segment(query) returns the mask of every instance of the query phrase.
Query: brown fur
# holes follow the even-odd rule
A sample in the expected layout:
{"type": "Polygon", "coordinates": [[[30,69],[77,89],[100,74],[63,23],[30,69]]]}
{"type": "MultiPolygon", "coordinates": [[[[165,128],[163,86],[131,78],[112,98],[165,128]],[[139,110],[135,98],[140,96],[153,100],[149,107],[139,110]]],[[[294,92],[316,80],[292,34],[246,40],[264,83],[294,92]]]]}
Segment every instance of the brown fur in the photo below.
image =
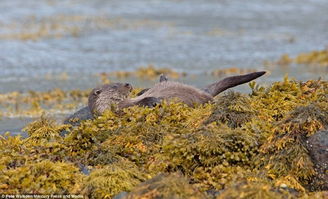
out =
{"type": "Polygon", "coordinates": [[[210,101],[214,98],[212,96],[204,91],[201,90],[194,87],[177,82],[169,81],[163,81],[161,82],[156,84],[151,88],[143,94],[135,98],[130,99],[126,99],[118,105],[122,108],[126,107],[131,106],[137,103],[141,100],[148,97],[153,97],[161,99],[165,99],[168,100],[176,98],[178,100],[185,103],[190,106],[192,106],[195,104],[202,104],[210,101]]]}
{"type": "Polygon", "coordinates": [[[106,84],[96,88],[91,91],[89,95],[88,102],[89,109],[91,110],[92,114],[101,113],[103,113],[106,109],[110,109],[113,104],[117,105],[121,102],[126,99],[132,90],[132,86],[130,84],[126,83],[114,83],[112,84],[106,84]]]}

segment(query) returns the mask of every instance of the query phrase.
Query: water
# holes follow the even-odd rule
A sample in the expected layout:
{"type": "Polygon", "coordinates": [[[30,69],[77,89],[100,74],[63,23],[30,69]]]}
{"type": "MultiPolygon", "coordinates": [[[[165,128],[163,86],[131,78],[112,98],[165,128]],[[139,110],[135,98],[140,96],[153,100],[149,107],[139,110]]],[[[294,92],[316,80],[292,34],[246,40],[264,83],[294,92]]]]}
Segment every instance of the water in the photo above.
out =
{"type": "MultiPolygon", "coordinates": [[[[85,89],[93,87],[100,82],[94,75],[98,73],[122,70],[132,71],[141,66],[152,64],[158,67],[168,67],[181,72],[185,72],[198,75],[217,69],[230,67],[251,68],[270,71],[270,74],[258,81],[267,82],[281,80],[285,73],[301,80],[322,78],[327,79],[327,69],[314,69],[307,66],[293,66],[285,68],[265,68],[262,62],[276,60],[284,53],[294,56],[300,53],[327,48],[328,37],[328,2],[324,0],[254,0],[250,1],[208,0],[199,1],[193,0],[76,0],[65,1],[49,0],[45,1],[31,0],[1,0],[0,5],[0,94],[12,91],[47,90],[57,87],[67,90],[80,88],[85,89]],[[60,77],[63,72],[69,76],[64,79],[60,77]]],[[[204,85],[215,79],[201,75],[194,79],[184,79],[185,82],[198,86],[204,85]]],[[[0,131],[15,129],[11,119],[0,121],[0,131]]],[[[131,84],[137,86],[149,86],[147,82],[135,81],[131,84]]]]}

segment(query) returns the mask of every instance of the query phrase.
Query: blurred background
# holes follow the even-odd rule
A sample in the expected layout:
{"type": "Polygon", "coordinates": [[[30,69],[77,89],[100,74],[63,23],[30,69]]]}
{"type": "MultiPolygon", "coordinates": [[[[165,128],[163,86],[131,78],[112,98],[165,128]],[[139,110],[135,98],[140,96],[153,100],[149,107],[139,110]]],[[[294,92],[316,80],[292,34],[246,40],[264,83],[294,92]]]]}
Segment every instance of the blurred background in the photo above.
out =
{"type": "MultiPolygon", "coordinates": [[[[164,69],[176,75],[171,78],[200,87],[228,75],[244,73],[261,70],[265,70],[270,73],[256,81],[265,84],[282,80],[285,74],[298,80],[319,79],[327,79],[328,69],[327,47],[328,43],[328,2],[324,0],[254,0],[250,1],[238,0],[73,0],[0,0],[0,94],[5,95],[14,92],[25,93],[31,91],[44,92],[57,88],[67,91],[78,89],[87,90],[107,81],[126,81],[137,87],[148,87],[158,79],[142,77],[150,70],[154,71],[164,69]],[[138,72],[138,75],[128,75],[119,71],[138,72]],[[313,64],[311,55],[321,62],[313,64]]],[[[23,114],[7,114],[3,111],[0,123],[0,133],[8,130],[17,131],[30,118],[23,114]]],[[[247,85],[238,89],[248,88],[247,85]]]]}

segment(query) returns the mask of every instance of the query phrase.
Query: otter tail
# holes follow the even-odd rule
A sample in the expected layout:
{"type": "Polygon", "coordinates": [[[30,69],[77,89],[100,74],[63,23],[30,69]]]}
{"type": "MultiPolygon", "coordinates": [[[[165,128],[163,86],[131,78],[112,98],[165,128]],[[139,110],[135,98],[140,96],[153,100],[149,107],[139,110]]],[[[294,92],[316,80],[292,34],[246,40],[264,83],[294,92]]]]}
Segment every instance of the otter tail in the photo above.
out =
{"type": "Polygon", "coordinates": [[[260,71],[262,72],[255,72],[243,75],[234,76],[228,77],[222,80],[215,83],[209,85],[205,88],[203,90],[207,92],[214,97],[225,90],[238,85],[246,83],[255,79],[265,74],[267,72],[263,71],[260,71]]]}

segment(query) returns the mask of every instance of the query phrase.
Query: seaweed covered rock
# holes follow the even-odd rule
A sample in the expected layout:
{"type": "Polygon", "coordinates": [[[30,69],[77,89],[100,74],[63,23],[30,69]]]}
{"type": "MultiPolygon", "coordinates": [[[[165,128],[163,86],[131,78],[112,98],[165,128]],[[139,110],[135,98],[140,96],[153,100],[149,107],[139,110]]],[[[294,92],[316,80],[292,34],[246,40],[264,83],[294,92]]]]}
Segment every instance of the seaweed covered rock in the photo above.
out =
{"type": "Polygon", "coordinates": [[[102,166],[114,163],[114,162],[118,161],[119,157],[115,155],[115,153],[108,148],[103,146],[104,145],[96,145],[92,150],[88,151],[85,155],[85,159],[82,163],[89,166],[102,166]]]}
{"type": "Polygon", "coordinates": [[[25,165],[28,159],[29,152],[30,150],[23,144],[24,142],[23,138],[19,136],[12,136],[11,137],[9,133],[6,133],[4,137],[0,135],[0,170],[1,170],[9,168],[14,168],[25,165]]]}
{"type": "Polygon", "coordinates": [[[311,185],[311,189],[314,190],[328,190],[328,132],[327,130],[325,131],[321,131],[314,134],[307,139],[307,148],[312,159],[315,165],[316,174],[311,185]]]}
{"type": "Polygon", "coordinates": [[[299,194],[297,192],[281,187],[275,187],[271,184],[267,182],[261,181],[254,181],[252,182],[238,182],[222,191],[216,198],[217,199],[272,199],[294,199],[298,198],[299,194]]]}
{"type": "Polygon", "coordinates": [[[197,129],[190,133],[168,137],[163,144],[162,148],[163,152],[154,159],[154,162],[149,162],[149,168],[154,170],[167,171],[175,171],[177,170],[191,177],[195,183],[199,183],[203,190],[209,189],[214,187],[218,189],[223,188],[224,184],[229,178],[229,172],[233,173],[232,171],[232,167],[242,167],[246,169],[250,169],[253,167],[252,163],[252,159],[257,153],[258,145],[256,135],[254,135],[249,132],[238,129],[233,130],[225,126],[210,125],[203,128],[197,129]],[[219,174],[226,173],[223,175],[219,174]]]}
{"type": "Polygon", "coordinates": [[[274,83],[267,88],[257,86],[255,83],[249,83],[252,89],[251,102],[253,109],[258,110],[260,114],[258,115],[259,119],[264,120],[270,122],[278,121],[282,119],[289,112],[301,104],[306,105],[312,96],[305,95],[305,91],[303,90],[301,85],[299,82],[291,80],[286,76],[283,81],[274,83]]]}
{"type": "Polygon", "coordinates": [[[247,96],[237,92],[228,92],[228,93],[223,96],[222,96],[215,100],[215,104],[211,115],[205,123],[206,124],[217,121],[220,122],[227,124],[229,127],[234,128],[240,127],[245,123],[249,121],[255,116],[256,112],[252,107],[251,105],[251,101],[250,97],[247,96]]]}
{"type": "Polygon", "coordinates": [[[66,118],[63,123],[65,124],[69,124],[73,126],[79,126],[82,121],[89,120],[94,118],[88,106],[87,106],[78,110],[78,111],[71,115],[66,118]]]}
{"type": "Polygon", "coordinates": [[[63,139],[59,134],[64,130],[68,130],[69,125],[57,124],[54,119],[45,116],[41,116],[40,119],[33,122],[26,126],[23,130],[28,133],[29,137],[24,140],[22,145],[28,149],[27,153],[31,161],[36,160],[36,161],[41,159],[44,160],[58,161],[61,160],[67,160],[69,156],[67,153],[67,147],[63,139]]]}
{"type": "Polygon", "coordinates": [[[241,172],[235,172],[231,175],[231,179],[225,183],[226,185],[224,189],[217,191],[213,191],[214,195],[214,198],[219,199],[249,199],[247,198],[256,199],[291,199],[303,197],[307,197],[308,195],[289,187],[285,184],[278,185],[273,183],[275,182],[271,180],[263,170],[248,170],[241,172]]]}
{"type": "Polygon", "coordinates": [[[155,199],[159,198],[164,199],[202,199],[207,197],[196,188],[190,184],[189,185],[189,180],[185,177],[178,174],[174,173],[172,174],[161,174],[139,185],[131,191],[128,195],[123,198],[126,199],[155,199]]]}
{"type": "Polygon", "coordinates": [[[148,179],[148,175],[140,171],[137,166],[133,163],[129,161],[125,160],[121,160],[114,163],[92,171],[85,181],[83,193],[87,198],[111,198],[119,193],[123,191],[129,191],[137,185],[144,181],[148,179]]]}
{"type": "Polygon", "coordinates": [[[43,160],[48,160],[55,161],[65,160],[67,156],[65,148],[67,147],[62,143],[62,139],[60,135],[59,136],[59,131],[67,127],[64,125],[58,125],[52,120],[45,117],[41,117],[40,120],[33,122],[23,129],[31,136],[27,138],[23,138],[19,136],[10,136],[9,133],[4,136],[0,136],[0,163],[6,168],[16,168],[24,165],[28,163],[39,162],[43,160]]]}
{"type": "Polygon", "coordinates": [[[31,123],[22,130],[26,132],[29,134],[28,140],[35,143],[44,143],[48,142],[61,140],[60,132],[64,130],[68,130],[69,126],[70,125],[57,125],[55,121],[43,115],[40,119],[35,121],[31,123]]]}
{"type": "Polygon", "coordinates": [[[63,138],[63,142],[67,148],[67,153],[69,153],[72,157],[79,158],[85,158],[85,157],[88,153],[94,149],[96,149],[101,140],[105,139],[110,135],[107,135],[111,132],[105,133],[103,133],[99,131],[99,127],[91,121],[85,121],[87,122],[82,122],[81,125],[69,132],[70,133],[63,138]]]}
{"type": "Polygon", "coordinates": [[[139,165],[145,164],[155,154],[160,152],[163,142],[167,136],[178,134],[184,134],[191,131],[194,128],[201,126],[204,120],[210,113],[211,106],[200,106],[197,110],[180,103],[163,103],[160,107],[152,108],[132,107],[124,110],[125,114],[120,116],[116,116],[111,112],[106,112],[103,116],[98,118],[98,123],[105,129],[112,129],[112,134],[106,141],[102,143],[103,147],[117,155],[127,158],[139,165]]]}
{"type": "Polygon", "coordinates": [[[286,78],[281,82],[276,82],[267,88],[260,87],[251,82],[253,93],[248,96],[231,92],[220,98],[214,103],[197,106],[192,108],[180,103],[164,102],[159,106],[153,108],[131,107],[122,110],[122,115],[109,110],[102,115],[82,122],[72,129],[69,125],[57,124],[54,120],[44,117],[28,125],[25,130],[30,136],[25,138],[8,134],[0,137],[0,193],[39,193],[51,192],[62,193],[83,192],[85,197],[96,198],[119,196],[128,197],[123,194],[131,191],[129,197],[157,198],[189,198],[193,196],[200,198],[267,198],[326,198],[328,192],[318,192],[325,189],[326,176],[322,174],[327,171],[325,162],[327,153],[323,150],[326,145],[326,133],[328,125],[328,82],[319,80],[303,82],[299,82],[286,78]],[[70,133],[64,137],[60,136],[62,130],[66,130],[70,133]],[[156,176],[161,173],[168,173],[146,182],[152,176],[156,176]],[[43,188],[37,191],[31,180],[38,186],[43,188]],[[92,173],[84,172],[86,167],[92,173]],[[35,168],[43,168],[36,172],[35,168]],[[50,176],[49,180],[43,176],[50,176]]]}
{"type": "Polygon", "coordinates": [[[61,162],[52,162],[48,160],[46,160],[36,163],[29,163],[23,166],[12,169],[2,169],[0,172],[0,192],[10,194],[54,194],[52,193],[61,194],[76,194],[80,193],[83,176],[76,167],[69,163],[61,162]]]}
{"type": "Polygon", "coordinates": [[[308,185],[315,174],[314,165],[310,157],[306,148],[306,139],[317,131],[322,129],[328,125],[328,113],[322,111],[316,103],[314,103],[307,106],[300,106],[286,116],[284,120],[280,121],[273,130],[274,133],[269,137],[267,142],[262,145],[260,149],[260,159],[258,162],[260,166],[262,164],[272,178],[277,180],[277,182],[286,184],[292,188],[298,189],[304,191],[304,186],[308,185]]]}

